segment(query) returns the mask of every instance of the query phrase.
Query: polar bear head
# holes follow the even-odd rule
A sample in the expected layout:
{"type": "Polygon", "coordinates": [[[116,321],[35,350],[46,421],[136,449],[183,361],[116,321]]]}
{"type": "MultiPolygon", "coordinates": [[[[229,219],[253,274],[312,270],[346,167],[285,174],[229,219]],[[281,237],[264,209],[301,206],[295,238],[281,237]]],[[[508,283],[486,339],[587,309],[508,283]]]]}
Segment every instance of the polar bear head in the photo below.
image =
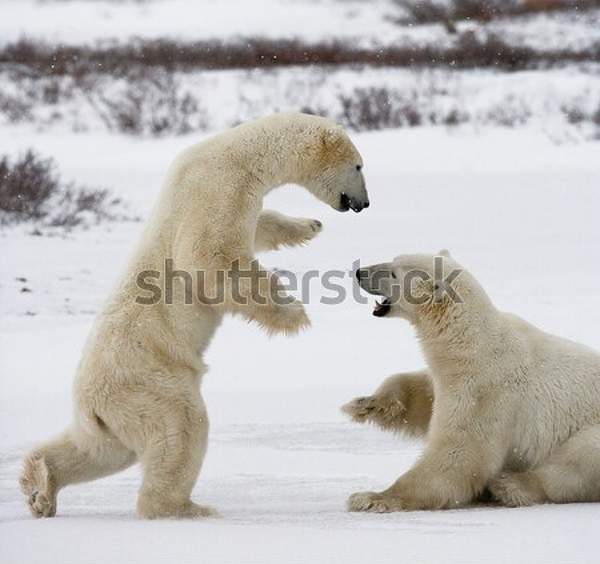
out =
{"type": "Polygon", "coordinates": [[[391,262],[378,264],[362,268],[355,272],[361,288],[374,295],[381,296],[382,300],[376,303],[373,313],[376,317],[398,317],[403,318],[418,326],[432,324],[438,327],[446,326],[440,322],[460,319],[472,321],[481,318],[485,311],[492,311],[493,307],[486,293],[474,277],[452,258],[446,249],[434,255],[423,254],[399,255],[391,262]]]}
{"type": "Polygon", "coordinates": [[[319,132],[319,142],[316,148],[316,157],[314,163],[317,167],[306,181],[307,188],[320,199],[329,204],[336,210],[344,212],[350,209],[357,213],[370,206],[369,199],[362,170],[363,162],[360,154],[343,129],[330,122],[325,121],[319,132]]]}
{"type": "Polygon", "coordinates": [[[370,206],[362,169],[363,165],[362,157],[344,130],[334,122],[322,117],[306,114],[290,112],[283,114],[277,114],[268,119],[279,126],[284,135],[279,149],[281,155],[291,155],[290,162],[280,164],[288,164],[292,169],[286,177],[307,188],[312,194],[335,209],[344,212],[351,209],[356,213],[370,206]]]}

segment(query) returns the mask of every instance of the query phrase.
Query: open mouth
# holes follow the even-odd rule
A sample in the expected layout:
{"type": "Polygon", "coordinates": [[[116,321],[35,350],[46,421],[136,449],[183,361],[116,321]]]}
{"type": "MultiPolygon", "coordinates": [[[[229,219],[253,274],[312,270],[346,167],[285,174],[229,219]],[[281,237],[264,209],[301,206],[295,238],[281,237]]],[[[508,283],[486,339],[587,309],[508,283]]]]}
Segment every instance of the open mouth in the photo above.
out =
{"type": "Polygon", "coordinates": [[[358,202],[353,198],[348,196],[346,193],[342,193],[340,199],[340,205],[338,210],[344,212],[352,209],[355,213],[359,213],[364,207],[368,207],[368,204],[363,205],[358,202]]]}
{"type": "Polygon", "coordinates": [[[376,302],[373,312],[373,315],[377,317],[384,317],[390,312],[391,308],[391,301],[389,298],[385,298],[382,302],[376,302]]]}
{"type": "Polygon", "coordinates": [[[344,212],[348,211],[350,208],[350,198],[344,193],[342,193],[340,199],[340,204],[338,210],[344,212]]]}

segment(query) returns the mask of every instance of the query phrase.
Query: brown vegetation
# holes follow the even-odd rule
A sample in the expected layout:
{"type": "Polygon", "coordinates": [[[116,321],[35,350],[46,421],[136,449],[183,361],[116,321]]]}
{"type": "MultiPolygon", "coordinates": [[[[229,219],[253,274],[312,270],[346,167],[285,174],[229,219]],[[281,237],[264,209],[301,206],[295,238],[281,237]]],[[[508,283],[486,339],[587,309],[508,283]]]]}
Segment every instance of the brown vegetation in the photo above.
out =
{"type": "Polygon", "coordinates": [[[432,0],[395,0],[395,4],[402,9],[403,14],[394,20],[400,24],[424,24],[440,22],[454,30],[454,22],[466,20],[487,21],[503,17],[513,17],[542,12],[567,11],[575,10],[581,11],[600,8],[600,0],[454,0],[449,3],[432,0]]]}
{"type": "Polygon", "coordinates": [[[107,190],[78,187],[71,183],[64,183],[56,171],[54,160],[42,158],[30,149],[24,155],[12,160],[5,156],[0,160],[0,225],[28,222],[53,227],[70,228],[90,223],[127,218],[117,212],[121,200],[111,199],[107,190]]]}
{"type": "Polygon", "coordinates": [[[427,45],[417,47],[410,45],[392,45],[376,49],[356,47],[348,42],[339,41],[307,43],[297,40],[275,40],[256,38],[233,43],[214,41],[186,43],[169,40],[141,40],[104,47],[49,45],[24,39],[0,48],[0,63],[40,75],[68,75],[78,79],[92,73],[103,73],[127,77],[135,68],[158,67],[168,71],[182,70],[264,68],[297,65],[360,65],[406,67],[452,66],[458,68],[494,67],[511,70],[571,62],[600,61],[600,40],[591,49],[551,48],[542,50],[508,44],[499,36],[493,34],[481,35],[468,31],[459,35],[450,46],[427,45]]]}

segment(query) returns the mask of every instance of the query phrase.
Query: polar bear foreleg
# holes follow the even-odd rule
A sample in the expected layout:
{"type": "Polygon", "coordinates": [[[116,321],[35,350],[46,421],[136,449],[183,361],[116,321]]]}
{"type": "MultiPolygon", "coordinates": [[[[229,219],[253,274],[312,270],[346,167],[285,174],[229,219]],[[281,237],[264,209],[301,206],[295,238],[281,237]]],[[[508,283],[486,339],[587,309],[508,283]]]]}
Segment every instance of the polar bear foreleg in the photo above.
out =
{"type": "Polygon", "coordinates": [[[417,437],[424,436],[427,432],[432,413],[434,393],[432,384],[428,371],[424,370],[417,372],[396,374],[386,379],[380,386],[373,395],[356,398],[342,407],[342,411],[351,417],[353,421],[361,423],[372,423],[385,430],[400,432],[417,437]]]}
{"type": "Polygon", "coordinates": [[[255,322],[270,334],[281,333],[291,335],[298,333],[302,328],[309,326],[310,322],[302,304],[287,293],[286,289],[276,274],[267,270],[254,258],[253,249],[239,244],[247,238],[244,233],[229,231],[227,244],[223,243],[220,248],[208,254],[204,249],[200,254],[193,244],[194,238],[177,245],[178,252],[173,259],[179,270],[201,274],[195,289],[197,302],[217,308],[220,312],[239,315],[249,321],[255,322]]]}
{"type": "Polygon", "coordinates": [[[322,231],[322,223],[316,219],[298,218],[289,217],[279,212],[272,210],[263,210],[260,214],[257,223],[255,238],[255,251],[259,252],[272,250],[276,250],[283,246],[292,246],[303,245],[315,237],[318,233],[322,231]]]}
{"type": "Polygon", "coordinates": [[[548,459],[529,471],[517,473],[504,473],[490,483],[489,488],[495,498],[503,504],[511,507],[532,505],[542,503],[558,503],[600,501],[600,424],[579,431],[555,450],[548,459]]]}
{"type": "Polygon", "coordinates": [[[435,430],[431,430],[427,448],[415,466],[401,476],[393,485],[381,492],[361,492],[351,495],[348,501],[348,510],[353,511],[386,512],[424,510],[462,507],[474,501],[483,491],[490,479],[500,471],[504,459],[496,454],[500,450],[494,440],[488,436],[478,433],[478,428],[472,425],[473,414],[466,410],[461,419],[456,421],[454,426],[447,420],[440,423],[435,430]]]}
{"type": "Polygon", "coordinates": [[[270,334],[280,333],[292,335],[311,324],[302,303],[290,296],[276,274],[270,272],[259,264],[253,257],[245,257],[235,261],[236,265],[235,270],[231,270],[231,265],[226,266],[223,278],[222,304],[225,311],[240,315],[249,321],[255,322],[270,334]]]}

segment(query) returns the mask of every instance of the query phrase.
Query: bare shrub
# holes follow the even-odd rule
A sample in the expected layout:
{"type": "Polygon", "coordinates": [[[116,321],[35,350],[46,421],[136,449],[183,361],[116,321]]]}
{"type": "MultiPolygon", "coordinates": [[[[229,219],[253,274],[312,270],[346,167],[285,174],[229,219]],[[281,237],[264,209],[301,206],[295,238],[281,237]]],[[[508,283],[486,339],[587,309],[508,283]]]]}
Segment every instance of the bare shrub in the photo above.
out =
{"type": "Polygon", "coordinates": [[[522,100],[513,96],[507,96],[506,98],[488,109],[484,117],[484,120],[495,125],[499,125],[505,127],[513,127],[525,124],[531,117],[531,111],[522,100]]]}
{"type": "Polygon", "coordinates": [[[180,82],[174,74],[161,68],[139,67],[131,69],[125,78],[96,73],[75,77],[64,75],[38,75],[34,73],[10,72],[3,73],[0,85],[0,115],[7,123],[34,122],[48,124],[63,119],[62,113],[66,103],[73,102],[70,108],[85,108],[88,103],[108,130],[134,135],[158,136],[168,134],[183,134],[196,130],[205,130],[207,126],[207,117],[198,100],[189,92],[184,91],[180,82]]]}
{"type": "Polygon", "coordinates": [[[453,0],[450,15],[451,20],[471,20],[488,21],[501,16],[519,14],[523,12],[524,6],[523,2],[516,0],[453,0]]]}
{"type": "Polygon", "coordinates": [[[0,92],[0,114],[5,116],[9,123],[14,124],[30,120],[31,118],[31,110],[34,104],[28,99],[22,95],[8,94],[0,92]]]}
{"type": "Polygon", "coordinates": [[[60,194],[56,204],[56,209],[48,218],[48,224],[53,227],[71,228],[77,226],[94,224],[103,221],[115,221],[118,217],[115,213],[115,207],[121,203],[118,199],[111,198],[109,191],[105,189],[74,188],[70,186],[60,194]]]}
{"type": "Polygon", "coordinates": [[[597,109],[592,113],[591,120],[596,126],[600,128],[600,103],[598,103],[597,109]]]}
{"type": "Polygon", "coordinates": [[[600,7],[600,0],[453,0],[446,2],[439,0],[394,0],[394,2],[402,12],[402,16],[392,19],[402,25],[413,24],[443,23],[453,28],[453,22],[465,20],[489,21],[496,18],[526,15],[531,13],[574,10],[581,11],[593,9],[600,7]]]}
{"type": "Polygon", "coordinates": [[[437,125],[456,126],[469,122],[470,118],[468,114],[462,110],[456,107],[453,107],[442,113],[434,113],[430,115],[430,122],[437,125]]]}
{"type": "Polygon", "coordinates": [[[204,130],[207,126],[206,114],[200,109],[197,100],[189,93],[182,93],[180,84],[172,73],[159,69],[140,69],[132,72],[122,84],[122,88],[114,88],[108,91],[100,89],[88,91],[85,95],[99,114],[109,130],[134,135],[146,135],[158,136],[166,134],[184,134],[194,130],[204,130]]]}
{"type": "Polygon", "coordinates": [[[60,184],[50,159],[40,159],[30,150],[13,164],[5,155],[0,162],[0,210],[16,221],[27,220],[31,219],[36,220],[43,218],[47,212],[46,208],[49,198],[59,190],[60,184]]]}
{"type": "Polygon", "coordinates": [[[63,182],[56,170],[56,165],[52,159],[44,159],[29,149],[25,154],[12,161],[5,155],[0,161],[0,225],[14,224],[28,222],[45,226],[71,228],[76,226],[128,218],[118,211],[120,200],[112,199],[108,190],[91,189],[63,182]]]}
{"type": "Polygon", "coordinates": [[[299,40],[252,38],[227,43],[216,40],[188,43],[165,40],[138,40],[127,43],[96,47],[82,46],[49,45],[24,39],[0,48],[0,63],[18,64],[40,75],[68,75],[77,80],[89,75],[106,74],[129,79],[134,71],[142,73],[141,69],[156,68],[171,72],[209,69],[258,68],[289,66],[357,64],[379,66],[421,66],[426,67],[451,65],[462,68],[489,66],[515,68],[515,60],[519,62],[520,68],[567,62],[596,61],[600,59],[600,41],[590,48],[579,50],[567,47],[549,47],[545,49],[512,46],[496,35],[462,34],[456,44],[415,46],[411,44],[369,48],[357,47],[349,41],[306,43],[299,40]]]}
{"type": "Polygon", "coordinates": [[[397,90],[384,87],[356,88],[351,93],[338,95],[341,108],[340,114],[330,116],[351,129],[358,131],[393,128],[414,127],[426,124],[438,125],[455,126],[468,121],[468,116],[455,106],[444,107],[440,104],[434,104],[433,100],[446,94],[433,85],[426,89],[397,90]]]}
{"type": "Polygon", "coordinates": [[[404,95],[397,91],[391,91],[386,88],[370,87],[372,88],[356,88],[351,95],[340,95],[339,99],[342,110],[340,121],[349,128],[356,130],[377,130],[396,127],[417,126],[421,124],[422,117],[417,107],[415,94],[404,95]]]}
{"type": "Polygon", "coordinates": [[[40,106],[57,106],[61,103],[74,97],[74,82],[70,77],[51,75],[40,75],[35,72],[29,72],[29,69],[18,67],[9,68],[2,72],[0,83],[0,116],[4,117],[7,123],[15,124],[34,120],[34,110],[40,106]]]}
{"type": "Polygon", "coordinates": [[[571,125],[580,125],[586,123],[590,123],[594,126],[600,128],[600,99],[595,102],[586,98],[576,99],[562,105],[560,109],[563,114],[571,125]]]}
{"type": "Polygon", "coordinates": [[[585,121],[587,117],[585,112],[581,106],[577,106],[570,104],[565,104],[561,106],[561,110],[567,119],[570,124],[575,125],[579,124],[585,121]]]}
{"type": "MultiPolygon", "coordinates": [[[[411,23],[424,24],[434,22],[443,22],[449,20],[449,11],[448,6],[444,3],[436,2],[432,0],[424,0],[419,2],[407,0],[397,0],[394,2],[408,14],[408,21],[411,23]]],[[[398,20],[404,24],[405,18],[398,20]]]]}

